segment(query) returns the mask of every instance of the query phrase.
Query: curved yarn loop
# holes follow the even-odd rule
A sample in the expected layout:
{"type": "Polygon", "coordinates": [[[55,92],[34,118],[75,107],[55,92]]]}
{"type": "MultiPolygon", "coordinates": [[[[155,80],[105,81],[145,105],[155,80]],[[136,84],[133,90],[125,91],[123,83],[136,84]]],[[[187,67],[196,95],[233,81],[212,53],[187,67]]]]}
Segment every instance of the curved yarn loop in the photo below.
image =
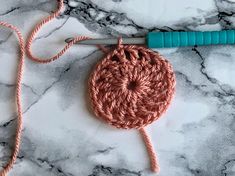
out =
{"type": "Polygon", "coordinates": [[[53,13],[44,19],[35,26],[29,36],[27,40],[25,48],[26,52],[30,59],[36,62],[45,64],[56,60],[64,54],[71,46],[80,41],[90,39],[90,37],[84,36],[80,36],[76,37],[64,46],[64,48],[55,55],[49,58],[42,58],[34,56],[31,50],[32,44],[34,40],[35,37],[41,28],[47,23],[48,23],[55,18],[59,16],[64,7],[63,2],[63,0],[57,0],[58,2],[58,9],[53,13]]]}
{"type": "Polygon", "coordinates": [[[10,160],[7,165],[6,165],[2,171],[0,171],[0,176],[6,176],[7,174],[13,166],[17,158],[19,152],[21,140],[22,130],[22,113],[21,96],[21,84],[23,71],[24,61],[25,52],[24,51],[24,40],[22,35],[20,31],[14,26],[8,23],[0,21],[0,26],[3,26],[12,30],[16,33],[19,41],[20,55],[19,60],[17,77],[16,86],[16,97],[17,115],[18,113],[17,120],[18,121],[17,126],[15,139],[14,150],[13,148],[13,153],[10,160]]]}

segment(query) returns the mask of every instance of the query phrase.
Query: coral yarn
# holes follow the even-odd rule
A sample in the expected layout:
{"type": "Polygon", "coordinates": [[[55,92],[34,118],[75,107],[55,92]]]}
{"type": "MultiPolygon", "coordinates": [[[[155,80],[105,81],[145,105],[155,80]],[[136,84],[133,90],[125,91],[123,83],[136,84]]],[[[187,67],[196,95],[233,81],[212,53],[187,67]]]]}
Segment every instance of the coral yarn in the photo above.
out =
{"type": "Polygon", "coordinates": [[[175,87],[175,76],[172,67],[169,62],[158,53],[141,46],[131,45],[121,45],[121,38],[118,47],[104,57],[96,66],[90,77],[89,84],[89,90],[92,107],[96,115],[106,122],[118,128],[130,129],[131,128],[142,128],[160,117],[165,111],[169,105],[173,96],[175,87]]]}
{"type": "Polygon", "coordinates": [[[13,166],[17,158],[20,148],[22,132],[23,124],[23,116],[21,100],[22,80],[24,64],[25,51],[24,48],[24,40],[22,35],[18,28],[8,23],[0,21],[0,26],[6,27],[6,28],[10,29],[15,32],[18,39],[19,45],[19,57],[17,74],[16,83],[16,90],[15,97],[17,112],[17,125],[15,138],[15,142],[13,152],[9,162],[6,165],[3,170],[0,170],[0,176],[6,176],[7,174],[13,166]]]}

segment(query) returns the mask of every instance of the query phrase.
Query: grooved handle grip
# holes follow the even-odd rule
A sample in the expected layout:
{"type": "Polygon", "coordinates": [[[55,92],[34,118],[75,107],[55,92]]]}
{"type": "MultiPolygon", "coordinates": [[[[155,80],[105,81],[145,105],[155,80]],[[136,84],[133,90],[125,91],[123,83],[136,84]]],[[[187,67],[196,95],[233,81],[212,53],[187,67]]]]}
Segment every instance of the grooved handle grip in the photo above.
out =
{"type": "Polygon", "coordinates": [[[187,32],[151,32],[147,34],[147,44],[149,48],[164,48],[177,47],[192,46],[196,45],[200,46],[205,45],[218,45],[231,44],[235,44],[235,30],[224,30],[222,31],[209,31],[201,32],[197,31],[187,32]]]}

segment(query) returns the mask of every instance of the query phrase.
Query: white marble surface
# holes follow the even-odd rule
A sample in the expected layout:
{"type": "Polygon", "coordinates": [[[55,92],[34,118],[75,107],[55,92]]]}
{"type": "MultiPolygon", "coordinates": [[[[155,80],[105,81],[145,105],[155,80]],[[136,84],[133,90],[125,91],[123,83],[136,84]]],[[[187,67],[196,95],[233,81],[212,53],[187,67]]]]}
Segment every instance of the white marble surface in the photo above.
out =
{"type": "MultiPolygon", "coordinates": [[[[115,129],[97,120],[89,110],[89,106],[87,102],[87,79],[91,69],[98,60],[102,57],[102,53],[95,47],[74,46],[68,53],[56,62],[46,65],[37,64],[27,60],[25,68],[23,90],[24,121],[23,140],[19,157],[10,175],[15,176],[135,176],[155,175],[149,171],[148,158],[142,141],[137,130],[128,131],[115,129]]],[[[235,176],[235,46],[209,46],[203,47],[164,49],[158,50],[173,64],[177,79],[176,95],[166,114],[159,120],[150,125],[147,129],[152,139],[159,158],[161,169],[160,176],[235,176]]],[[[235,28],[235,2],[227,0],[180,0],[176,1],[168,0],[89,0],[85,1],[75,0],[65,0],[66,9],[62,16],[43,28],[34,44],[34,50],[37,55],[46,57],[51,55],[64,45],[63,40],[68,37],[79,35],[86,35],[94,37],[123,36],[143,36],[149,31],[198,30],[218,30],[235,28]]],[[[15,131],[16,116],[14,98],[15,78],[17,59],[17,45],[15,37],[7,30],[0,28],[0,106],[1,113],[0,120],[0,166],[4,165],[9,158],[15,131]]],[[[56,0],[0,0],[0,19],[13,23],[20,28],[25,37],[37,21],[55,9],[56,0]]]]}

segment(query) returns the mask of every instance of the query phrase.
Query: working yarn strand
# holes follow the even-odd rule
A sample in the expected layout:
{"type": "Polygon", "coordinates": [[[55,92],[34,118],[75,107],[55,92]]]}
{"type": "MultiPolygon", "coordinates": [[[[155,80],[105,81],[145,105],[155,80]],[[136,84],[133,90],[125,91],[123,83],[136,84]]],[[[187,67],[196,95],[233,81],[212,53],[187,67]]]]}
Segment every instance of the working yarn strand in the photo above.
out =
{"type": "Polygon", "coordinates": [[[18,118],[17,119],[17,127],[16,131],[15,142],[14,146],[13,153],[10,160],[7,165],[6,165],[2,171],[0,171],[0,176],[6,176],[7,174],[13,166],[17,158],[19,152],[21,140],[22,130],[22,114],[21,95],[21,84],[23,71],[24,61],[25,52],[24,51],[24,41],[21,32],[14,26],[8,23],[0,21],[0,26],[3,26],[12,30],[16,33],[19,41],[20,55],[19,60],[17,77],[16,86],[16,102],[18,118]]]}
{"type": "Polygon", "coordinates": [[[27,40],[25,49],[27,54],[29,58],[30,59],[38,63],[46,64],[56,60],[60,57],[73,45],[78,42],[83,40],[90,39],[90,37],[84,36],[80,36],[76,37],[64,46],[64,48],[59,52],[55,55],[49,58],[42,58],[34,56],[31,50],[32,44],[36,35],[43,26],[44,25],[60,15],[64,7],[63,2],[63,0],[58,0],[58,9],[53,13],[47,17],[37,24],[36,25],[29,36],[27,40]]]}
{"type": "Polygon", "coordinates": [[[6,176],[7,174],[13,166],[16,161],[19,152],[21,140],[22,130],[22,126],[23,126],[22,122],[23,120],[21,98],[21,84],[23,71],[24,61],[25,51],[26,51],[30,59],[36,62],[45,64],[53,61],[57,59],[61,56],[75,43],[84,40],[89,39],[89,37],[83,36],[76,37],[71,41],[67,44],[65,46],[59,53],[52,57],[47,59],[37,57],[33,56],[31,49],[31,46],[35,37],[37,33],[45,23],[47,23],[52,20],[52,19],[57,17],[62,10],[63,8],[63,1],[59,0],[59,5],[57,10],[48,17],[43,20],[38,24],[36,26],[29,37],[27,41],[26,46],[24,46],[24,40],[22,35],[19,29],[16,27],[8,23],[0,21],[0,26],[3,26],[12,30],[16,33],[19,41],[20,51],[20,55],[19,60],[17,77],[16,86],[16,102],[18,118],[17,119],[18,121],[16,130],[15,143],[12,156],[11,157],[10,161],[6,165],[2,171],[0,171],[0,176],[6,176]]]}

